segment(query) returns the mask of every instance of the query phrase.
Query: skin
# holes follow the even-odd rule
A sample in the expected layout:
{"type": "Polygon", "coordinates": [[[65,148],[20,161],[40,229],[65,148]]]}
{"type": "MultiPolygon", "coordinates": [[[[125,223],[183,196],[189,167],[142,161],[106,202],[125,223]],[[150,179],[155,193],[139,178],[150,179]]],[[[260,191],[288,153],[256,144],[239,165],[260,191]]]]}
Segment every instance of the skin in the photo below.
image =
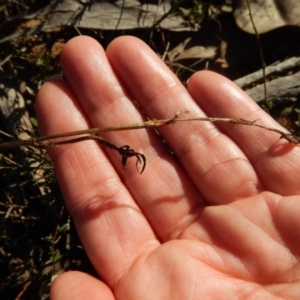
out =
{"type": "MultiPolygon", "coordinates": [[[[51,299],[144,299],[300,299],[300,195],[300,148],[279,138],[278,134],[247,126],[205,122],[183,122],[162,127],[158,130],[176,154],[177,160],[172,156],[152,129],[145,129],[100,134],[102,137],[119,146],[127,144],[136,151],[143,153],[147,159],[146,171],[141,175],[135,168],[136,158],[129,158],[125,170],[122,166],[120,155],[111,149],[104,149],[95,141],[88,141],[49,148],[65,200],[85,249],[90,259],[103,281],[79,272],[66,272],[55,279],[51,287],[51,299]]],[[[61,53],[61,64],[68,83],[60,79],[53,79],[44,84],[37,96],[36,108],[41,131],[45,135],[96,127],[141,122],[145,119],[132,99],[153,119],[172,118],[180,110],[189,109],[189,116],[201,116],[258,119],[261,124],[284,130],[242,91],[226,78],[208,71],[197,72],[190,79],[186,90],[176,77],[147,45],[133,37],[121,37],[114,40],[105,51],[96,41],[81,35],[68,42],[61,53]]]]}

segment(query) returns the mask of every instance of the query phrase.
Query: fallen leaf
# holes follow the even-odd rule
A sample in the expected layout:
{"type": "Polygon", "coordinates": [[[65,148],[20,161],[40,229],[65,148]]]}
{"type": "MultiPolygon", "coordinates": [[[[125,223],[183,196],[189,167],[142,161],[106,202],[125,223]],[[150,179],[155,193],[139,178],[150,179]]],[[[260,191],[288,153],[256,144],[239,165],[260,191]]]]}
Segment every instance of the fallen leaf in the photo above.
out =
{"type": "Polygon", "coordinates": [[[189,38],[184,41],[168,52],[168,55],[169,61],[173,62],[185,59],[203,59],[212,58],[216,55],[216,51],[218,49],[214,46],[210,46],[206,47],[202,46],[195,46],[185,49],[186,45],[187,45],[191,38],[189,38]]]}
{"type": "Polygon", "coordinates": [[[167,55],[170,62],[174,61],[177,56],[182,52],[183,52],[186,46],[191,39],[192,38],[187,38],[187,39],[183,41],[183,42],[179,44],[171,50],[169,51],[168,51],[167,55]]]}
{"type": "Polygon", "coordinates": [[[194,46],[183,51],[173,60],[176,61],[184,59],[204,59],[213,58],[216,54],[216,52],[217,48],[213,46],[206,47],[200,46],[194,46]]]}
{"type": "MultiPolygon", "coordinates": [[[[289,25],[300,25],[300,4],[299,0],[249,0],[250,8],[253,18],[255,26],[257,30],[260,34],[282,26],[289,25]]],[[[253,26],[250,19],[249,11],[246,0],[235,0],[234,16],[235,20],[238,26],[243,30],[249,33],[255,33],[253,26]]]]}

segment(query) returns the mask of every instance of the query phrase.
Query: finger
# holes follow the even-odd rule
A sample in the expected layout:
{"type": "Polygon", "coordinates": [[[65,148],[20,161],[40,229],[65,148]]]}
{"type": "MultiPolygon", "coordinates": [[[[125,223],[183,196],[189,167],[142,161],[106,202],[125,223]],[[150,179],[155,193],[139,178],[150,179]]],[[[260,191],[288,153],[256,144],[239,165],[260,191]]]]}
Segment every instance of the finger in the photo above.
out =
{"type": "MultiPolygon", "coordinates": [[[[174,151],[179,160],[208,203],[225,203],[256,194],[259,187],[259,181],[251,165],[248,160],[236,144],[218,130],[213,124],[206,122],[187,122],[159,128],[160,132],[174,151]]],[[[189,116],[204,116],[204,114],[175,76],[156,55],[141,41],[134,38],[122,37],[113,41],[107,50],[108,57],[116,73],[129,92],[151,118],[157,119],[171,117],[178,111],[185,109],[190,111],[189,116]],[[151,84],[146,80],[151,78],[151,84]],[[135,64],[130,63],[134,60],[135,64]]],[[[216,101],[222,96],[221,94],[216,101]]]]}
{"type": "MultiPolygon", "coordinates": [[[[97,143],[93,141],[86,141],[62,146],[54,146],[49,148],[49,153],[53,161],[64,197],[69,210],[72,215],[79,235],[86,251],[95,268],[112,287],[127,270],[141,248],[151,249],[159,244],[148,223],[129,193],[120,180],[111,164],[97,143]]],[[[71,131],[87,128],[88,124],[80,105],[65,82],[56,80],[47,83],[41,88],[37,96],[36,105],[38,120],[42,131],[45,135],[71,131]]]]}
{"type": "MultiPolygon", "coordinates": [[[[198,206],[203,203],[199,193],[183,170],[179,167],[174,158],[172,158],[161,141],[152,130],[143,130],[116,132],[107,134],[103,133],[103,137],[119,146],[128,145],[136,151],[145,154],[147,161],[146,171],[141,175],[137,172],[134,161],[129,162],[124,171],[120,162],[120,157],[108,150],[107,154],[111,159],[122,180],[141,209],[160,240],[166,240],[173,236],[177,235],[180,230],[188,225],[196,218],[198,206]]],[[[93,126],[97,127],[142,122],[143,118],[131,98],[131,94],[127,90],[126,84],[121,84],[112,69],[104,51],[96,41],[87,37],[81,37],[68,42],[61,55],[61,61],[65,76],[80,102],[83,109],[93,126]]],[[[143,80],[155,88],[156,80],[152,77],[147,77],[143,80]]],[[[136,61],[134,57],[130,57],[132,67],[138,62],[143,67],[142,62],[136,61]]],[[[131,74],[130,80],[135,80],[134,77],[139,75],[131,74]]],[[[135,86],[137,92],[141,87],[135,86]]],[[[130,52],[124,55],[130,56],[130,52]]]]}
{"type": "MultiPolygon", "coordinates": [[[[252,127],[247,127],[239,125],[219,124],[220,128],[237,143],[250,161],[258,175],[265,189],[277,193],[284,195],[288,195],[299,194],[300,190],[299,180],[300,170],[300,159],[299,161],[300,150],[299,146],[290,145],[286,140],[280,139],[279,134],[252,127]]],[[[189,82],[189,90],[194,99],[204,110],[209,116],[216,117],[243,118],[249,120],[258,120],[257,123],[273,128],[285,131],[279,124],[266,113],[251,99],[232,82],[216,74],[209,72],[199,72],[192,77],[189,82]],[[213,89],[209,82],[214,82],[213,89]]]]}
{"type": "Polygon", "coordinates": [[[100,298],[104,300],[114,300],[115,298],[112,292],[109,287],[99,280],[85,273],[72,271],[73,272],[67,272],[60,275],[52,282],[51,287],[50,296],[51,300],[60,300],[71,299],[75,300],[86,299],[92,300],[100,298]]]}

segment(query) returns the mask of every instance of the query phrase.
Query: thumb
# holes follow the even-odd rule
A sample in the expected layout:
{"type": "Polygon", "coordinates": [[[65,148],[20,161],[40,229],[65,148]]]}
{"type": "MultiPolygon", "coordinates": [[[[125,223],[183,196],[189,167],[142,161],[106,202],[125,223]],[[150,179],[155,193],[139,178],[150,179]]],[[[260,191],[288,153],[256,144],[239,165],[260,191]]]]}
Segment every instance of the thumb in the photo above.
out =
{"type": "Polygon", "coordinates": [[[96,299],[107,300],[116,300],[112,292],[108,286],[101,281],[85,273],[80,272],[76,271],[71,271],[62,274],[55,278],[51,285],[50,296],[51,300],[61,300],[69,299],[76,300],[87,299],[92,300],[96,299]]]}

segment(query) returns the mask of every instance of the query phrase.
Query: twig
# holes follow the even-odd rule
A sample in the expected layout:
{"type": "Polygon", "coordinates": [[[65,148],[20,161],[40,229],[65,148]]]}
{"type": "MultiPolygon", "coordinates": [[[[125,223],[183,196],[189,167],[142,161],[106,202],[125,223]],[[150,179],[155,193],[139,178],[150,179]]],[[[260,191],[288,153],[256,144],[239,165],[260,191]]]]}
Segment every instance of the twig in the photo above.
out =
{"type": "Polygon", "coordinates": [[[265,103],[268,110],[271,108],[271,104],[268,100],[267,88],[266,79],[266,65],[263,52],[262,49],[260,40],[260,36],[255,25],[252,14],[250,5],[249,0],[246,0],[247,6],[248,7],[250,20],[252,24],[255,34],[257,41],[259,53],[262,65],[263,76],[264,80],[263,82],[264,86],[264,93],[265,103]]]}
{"type": "MultiPolygon", "coordinates": [[[[8,157],[0,153],[0,162],[2,159],[6,161],[6,162],[18,167],[23,167],[22,165],[14,161],[8,157]]],[[[2,168],[1,166],[0,169],[2,168]]]]}
{"type": "Polygon", "coordinates": [[[4,65],[5,63],[9,61],[12,56],[12,54],[8,55],[5,59],[0,62],[0,67],[4,65]]]}
{"type": "Polygon", "coordinates": [[[219,118],[203,117],[181,118],[179,117],[179,113],[176,113],[173,118],[164,119],[156,120],[158,119],[153,119],[140,123],[135,123],[116,126],[100,127],[70,132],[62,133],[24,140],[18,140],[2,143],[0,145],[0,149],[5,148],[25,146],[30,146],[40,148],[71,143],[79,142],[87,140],[97,140],[102,146],[107,147],[116,151],[122,156],[122,164],[125,168],[128,157],[135,157],[137,160],[136,165],[142,164],[141,174],[144,170],[146,165],[146,158],[143,154],[136,152],[127,145],[119,147],[110,142],[107,141],[96,135],[95,133],[116,131],[133,130],[145,128],[155,128],[179,122],[200,121],[219,122],[236,124],[256,127],[279,134],[281,139],[285,139],[292,144],[300,144],[300,139],[287,132],[284,132],[278,129],[265,126],[257,123],[257,119],[252,121],[241,118],[219,118]],[[61,140],[61,138],[70,137],[74,136],[80,136],[75,138],[61,140]]]}

